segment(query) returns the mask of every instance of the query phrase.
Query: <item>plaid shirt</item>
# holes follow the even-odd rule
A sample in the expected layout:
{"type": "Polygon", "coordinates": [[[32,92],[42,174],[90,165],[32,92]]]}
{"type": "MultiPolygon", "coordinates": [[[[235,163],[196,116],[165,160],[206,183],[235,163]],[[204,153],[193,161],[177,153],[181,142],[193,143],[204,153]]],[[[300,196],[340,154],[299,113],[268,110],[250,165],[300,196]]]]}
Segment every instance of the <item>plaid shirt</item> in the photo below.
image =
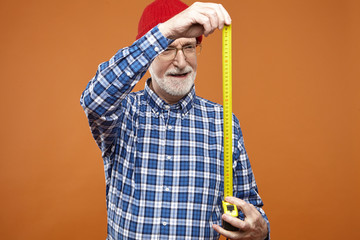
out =
{"type": "MultiPolygon", "coordinates": [[[[129,93],[147,70],[153,59],[166,48],[172,41],[164,37],[156,26],[131,46],[120,50],[107,62],[101,63],[94,79],[90,81],[81,97],[81,103],[88,118],[92,133],[101,150],[105,168],[108,221],[108,239],[219,239],[219,234],[212,228],[212,224],[221,224],[221,202],[223,198],[223,135],[222,106],[196,96],[194,87],[190,93],[176,104],[168,105],[146,85],[144,90],[133,93],[129,93]]],[[[266,215],[261,208],[263,204],[259,196],[251,167],[244,147],[243,138],[238,120],[233,115],[234,196],[254,204],[267,221],[266,215]]]]}

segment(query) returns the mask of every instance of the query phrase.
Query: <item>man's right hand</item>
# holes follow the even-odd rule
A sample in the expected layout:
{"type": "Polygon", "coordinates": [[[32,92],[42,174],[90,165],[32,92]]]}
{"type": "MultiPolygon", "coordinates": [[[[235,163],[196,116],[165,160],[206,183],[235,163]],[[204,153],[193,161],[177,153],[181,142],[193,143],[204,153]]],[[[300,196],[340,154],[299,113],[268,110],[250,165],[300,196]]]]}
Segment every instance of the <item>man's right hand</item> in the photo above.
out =
{"type": "Polygon", "coordinates": [[[160,24],[159,27],[160,32],[166,37],[171,39],[184,38],[194,38],[203,35],[207,36],[212,33],[217,29],[222,29],[226,25],[231,25],[231,19],[229,14],[221,4],[196,2],[186,9],[165,22],[160,24]]]}

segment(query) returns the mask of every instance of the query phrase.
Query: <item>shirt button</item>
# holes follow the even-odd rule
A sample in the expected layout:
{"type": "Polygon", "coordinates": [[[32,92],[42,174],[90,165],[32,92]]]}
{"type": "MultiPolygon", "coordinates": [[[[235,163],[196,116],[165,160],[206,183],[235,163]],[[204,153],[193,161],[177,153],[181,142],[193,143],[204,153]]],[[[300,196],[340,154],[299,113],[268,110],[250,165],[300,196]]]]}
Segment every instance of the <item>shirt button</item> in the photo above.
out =
{"type": "Polygon", "coordinates": [[[131,73],[130,72],[126,72],[126,75],[130,77],[131,73]]]}
{"type": "Polygon", "coordinates": [[[165,226],[167,225],[167,222],[163,221],[165,222],[162,222],[162,225],[165,226]]]}
{"type": "Polygon", "coordinates": [[[171,160],[171,156],[167,156],[167,159],[170,160],[171,160]]]}
{"type": "Polygon", "coordinates": [[[154,46],[154,51],[158,52],[159,50],[160,49],[156,46],[155,48],[154,46]]]}
{"type": "Polygon", "coordinates": [[[164,107],[166,110],[170,109],[170,106],[169,105],[165,105],[164,107]]]}
{"type": "Polygon", "coordinates": [[[172,126],[168,126],[168,129],[171,130],[172,128],[172,126]]]}
{"type": "Polygon", "coordinates": [[[165,191],[169,192],[171,190],[169,189],[171,188],[167,187],[166,186],[165,191]]]}

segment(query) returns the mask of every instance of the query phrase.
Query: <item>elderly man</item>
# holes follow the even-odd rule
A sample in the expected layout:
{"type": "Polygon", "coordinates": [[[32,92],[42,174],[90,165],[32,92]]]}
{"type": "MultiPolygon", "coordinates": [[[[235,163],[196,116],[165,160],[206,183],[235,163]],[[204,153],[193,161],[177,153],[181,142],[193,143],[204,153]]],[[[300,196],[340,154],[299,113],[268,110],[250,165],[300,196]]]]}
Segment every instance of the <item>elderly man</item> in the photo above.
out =
{"type": "Polygon", "coordinates": [[[139,24],[137,40],[130,46],[120,50],[108,61],[101,64],[94,78],[90,81],[81,97],[81,103],[88,118],[92,133],[101,150],[105,168],[108,221],[108,239],[218,239],[221,234],[230,239],[269,239],[269,223],[262,208],[263,204],[259,195],[249,160],[244,147],[242,134],[238,120],[233,116],[234,197],[228,197],[226,201],[235,204],[241,212],[240,217],[236,218],[222,213],[221,205],[224,187],[223,178],[222,106],[200,97],[195,94],[194,84],[197,67],[197,49],[202,40],[202,35],[207,36],[232,22],[228,13],[221,4],[209,3],[195,3],[189,7],[178,0],[156,0],[145,8],[139,24]],[[144,91],[130,92],[149,68],[151,76],[147,81],[144,91]],[[220,227],[222,219],[240,230],[228,231],[220,227]]]}

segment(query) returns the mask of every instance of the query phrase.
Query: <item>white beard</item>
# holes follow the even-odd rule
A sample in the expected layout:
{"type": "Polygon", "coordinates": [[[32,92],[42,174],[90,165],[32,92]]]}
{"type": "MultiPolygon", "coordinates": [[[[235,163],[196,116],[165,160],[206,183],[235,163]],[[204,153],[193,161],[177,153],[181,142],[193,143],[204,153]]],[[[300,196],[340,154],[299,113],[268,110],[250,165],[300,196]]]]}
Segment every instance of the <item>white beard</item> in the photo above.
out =
{"type": "Polygon", "coordinates": [[[194,83],[196,75],[196,73],[190,66],[186,66],[183,70],[173,69],[166,71],[163,78],[159,78],[154,72],[151,65],[150,64],[149,71],[150,73],[152,78],[159,86],[163,91],[170,95],[175,96],[184,96],[188,93],[189,93],[194,83]],[[189,72],[191,73],[184,79],[176,79],[176,77],[172,77],[171,74],[181,74],[186,73],[189,72]]]}

